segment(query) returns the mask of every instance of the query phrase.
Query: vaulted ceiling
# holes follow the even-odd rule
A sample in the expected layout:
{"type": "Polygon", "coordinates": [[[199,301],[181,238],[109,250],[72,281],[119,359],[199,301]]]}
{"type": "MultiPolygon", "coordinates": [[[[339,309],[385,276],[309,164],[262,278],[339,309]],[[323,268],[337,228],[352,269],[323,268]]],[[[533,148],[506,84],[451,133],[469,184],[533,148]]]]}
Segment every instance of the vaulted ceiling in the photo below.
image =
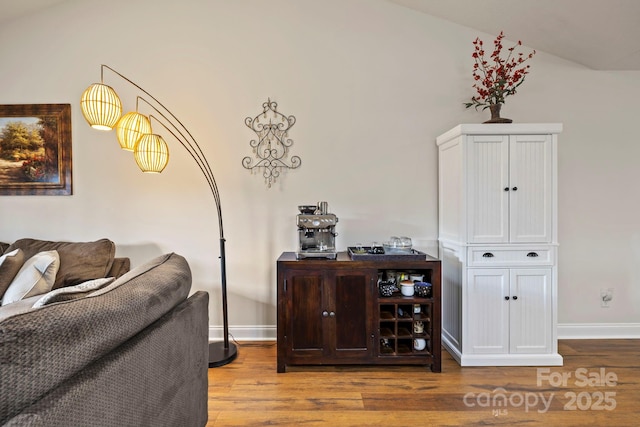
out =
{"type": "Polygon", "coordinates": [[[31,13],[33,13],[51,6],[69,0],[3,0],[0,3],[0,24],[12,21],[18,19],[31,13]]]}
{"type": "MultiPolygon", "coordinates": [[[[525,45],[583,65],[596,70],[640,70],[640,0],[387,0],[393,3],[486,33],[497,35],[500,31],[504,31],[507,38],[513,41],[522,40],[525,45]]],[[[0,4],[0,24],[13,20],[69,0],[3,0],[0,4]]]]}
{"type": "Polygon", "coordinates": [[[394,3],[483,32],[496,35],[504,31],[506,38],[512,41],[521,40],[525,45],[583,65],[596,70],[640,70],[640,0],[388,0],[394,3]]]}

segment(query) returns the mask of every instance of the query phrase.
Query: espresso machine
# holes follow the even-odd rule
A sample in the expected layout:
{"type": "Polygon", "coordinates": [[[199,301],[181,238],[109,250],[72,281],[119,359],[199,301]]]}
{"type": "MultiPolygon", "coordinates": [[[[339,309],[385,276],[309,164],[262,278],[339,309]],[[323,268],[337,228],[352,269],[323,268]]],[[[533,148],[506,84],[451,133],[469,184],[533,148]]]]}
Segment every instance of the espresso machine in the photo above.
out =
{"type": "Polygon", "coordinates": [[[337,235],[335,228],[338,221],[336,215],[328,212],[328,206],[327,202],[318,202],[318,205],[307,205],[297,206],[300,212],[297,216],[297,223],[299,239],[299,246],[296,254],[297,259],[310,258],[319,258],[336,259],[337,253],[335,246],[335,238],[337,235]]]}

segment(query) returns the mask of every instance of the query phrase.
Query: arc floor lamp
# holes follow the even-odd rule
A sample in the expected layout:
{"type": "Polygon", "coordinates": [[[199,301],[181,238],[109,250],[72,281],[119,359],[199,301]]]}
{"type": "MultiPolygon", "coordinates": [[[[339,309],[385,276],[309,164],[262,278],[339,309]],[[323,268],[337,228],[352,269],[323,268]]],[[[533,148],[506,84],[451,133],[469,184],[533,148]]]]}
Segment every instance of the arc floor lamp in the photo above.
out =
{"type": "Polygon", "coordinates": [[[212,193],[216,206],[219,229],[222,303],[223,313],[223,341],[209,343],[209,367],[223,366],[233,361],[237,356],[237,346],[229,341],[227,300],[225,244],[220,197],[215,179],[209,164],[196,140],[177,117],[153,96],[137,84],[109,66],[102,64],[101,69],[101,82],[92,84],[82,95],[80,103],[83,115],[91,127],[100,130],[112,130],[115,126],[117,138],[123,150],[133,151],[136,163],[142,171],[148,173],[160,173],[167,165],[169,158],[168,145],[161,136],[152,131],[151,120],[156,121],[182,145],[194,160],[203,174],[212,193]],[[116,92],[109,86],[104,84],[104,72],[106,68],[136,88],[151,100],[140,96],[136,97],[136,111],[122,115],[122,103],[116,92]],[[151,114],[145,116],[137,111],[141,100],[159,116],[151,114]]]}

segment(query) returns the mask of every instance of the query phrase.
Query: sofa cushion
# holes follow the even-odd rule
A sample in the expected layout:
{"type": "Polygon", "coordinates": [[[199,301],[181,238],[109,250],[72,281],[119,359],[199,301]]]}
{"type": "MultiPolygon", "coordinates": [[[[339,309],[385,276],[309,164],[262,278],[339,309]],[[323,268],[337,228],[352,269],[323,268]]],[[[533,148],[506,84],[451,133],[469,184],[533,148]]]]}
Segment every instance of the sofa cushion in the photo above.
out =
{"type": "Polygon", "coordinates": [[[191,271],[185,258],[172,252],[133,269],[109,285],[83,298],[47,305],[31,311],[9,317],[0,322],[0,390],[11,390],[11,393],[0,393],[0,425],[13,416],[40,399],[58,385],[133,337],[164,315],[188,296],[191,284],[191,271]]]}
{"type": "Polygon", "coordinates": [[[46,293],[51,290],[58,271],[60,261],[57,251],[53,250],[38,253],[27,260],[20,269],[5,292],[2,299],[2,306],[18,301],[25,298],[46,293]]]}
{"type": "Polygon", "coordinates": [[[1,256],[0,257],[0,302],[6,290],[24,263],[24,252],[20,249],[16,249],[1,256]]]}
{"type": "Polygon", "coordinates": [[[131,266],[130,263],[130,259],[125,257],[115,257],[112,266],[107,276],[112,277],[118,278],[130,270],[131,266]]]}
{"type": "Polygon", "coordinates": [[[0,423],[4,427],[74,427],[78,426],[103,427],[139,426],[160,427],[204,427],[207,423],[208,318],[208,294],[199,290],[140,333],[54,389],[33,405],[27,407],[4,424],[0,423]]]}
{"type": "Polygon", "coordinates": [[[107,277],[113,263],[115,252],[115,244],[106,238],[91,242],[63,242],[49,241],[26,238],[15,241],[8,247],[7,252],[19,248],[23,250],[27,259],[37,253],[43,251],[56,250],[60,257],[60,267],[52,289],[78,284],[93,279],[107,277]]]}
{"type": "Polygon", "coordinates": [[[113,282],[116,278],[110,277],[106,278],[96,279],[77,285],[56,289],[41,295],[36,295],[24,298],[20,300],[4,306],[0,307],[0,322],[5,319],[12,316],[29,312],[49,304],[77,299],[88,296],[92,292],[105,286],[113,282]]]}
{"type": "Polygon", "coordinates": [[[25,298],[7,305],[0,307],[0,322],[7,318],[15,315],[20,314],[26,313],[34,310],[33,305],[42,295],[34,295],[34,296],[25,298]]]}
{"type": "Polygon", "coordinates": [[[105,286],[113,282],[116,279],[113,277],[95,279],[76,285],[55,289],[43,295],[34,303],[32,307],[35,308],[41,307],[53,303],[67,301],[80,298],[87,296],[92,292],[105,286]]]}

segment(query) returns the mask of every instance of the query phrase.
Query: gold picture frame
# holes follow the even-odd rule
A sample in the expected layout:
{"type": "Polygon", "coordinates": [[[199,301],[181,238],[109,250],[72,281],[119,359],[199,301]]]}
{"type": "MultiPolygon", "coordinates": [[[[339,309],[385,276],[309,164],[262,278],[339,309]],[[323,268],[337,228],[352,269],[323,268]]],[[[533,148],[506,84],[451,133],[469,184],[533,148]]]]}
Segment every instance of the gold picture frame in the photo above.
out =
{"type": "Polygon", "coordinates": [[[0,195],[72,195],[72,171],[71,108],[70,104],[16,104],[12,105],[0,105],[0,195]]]}

